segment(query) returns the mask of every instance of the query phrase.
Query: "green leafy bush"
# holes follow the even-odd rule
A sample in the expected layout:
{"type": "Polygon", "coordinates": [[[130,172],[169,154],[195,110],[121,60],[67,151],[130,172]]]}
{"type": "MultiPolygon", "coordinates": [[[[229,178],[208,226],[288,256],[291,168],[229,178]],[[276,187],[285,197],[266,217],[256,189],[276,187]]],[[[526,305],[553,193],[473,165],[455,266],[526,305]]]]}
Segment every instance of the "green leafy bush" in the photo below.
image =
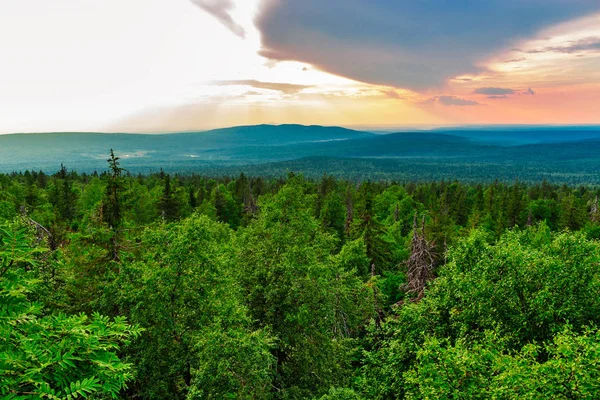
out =
{"type": "Polygon", "coordinates": [[[35,255],[41,250],[32,247],[23,228],[12,225],[1,227],[0,232],[0,393],[5,399],[68,399],[97,394],[117,398],[120,391],[132,377],[132,365],[119,359],[117,353],[121,347],[139,334],[140,330],[127,324],[124,318],[116,318],[112,321],[97,314],[90,318],[85,315],[68,316],[63,314],[45,315],[43,305],[29,300],[29,295],[37,284],[34,270],[38,265],[35,255]]]}

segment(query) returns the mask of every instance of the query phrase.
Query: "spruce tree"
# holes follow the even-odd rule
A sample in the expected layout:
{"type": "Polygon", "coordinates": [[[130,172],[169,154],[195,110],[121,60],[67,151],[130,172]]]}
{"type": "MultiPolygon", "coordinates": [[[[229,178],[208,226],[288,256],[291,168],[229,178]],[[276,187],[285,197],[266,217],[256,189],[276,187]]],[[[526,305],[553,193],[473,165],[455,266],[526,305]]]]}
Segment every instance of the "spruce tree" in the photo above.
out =
{"type": "Polygon", "coordinates": [[[189,204],[192,209],[195,209],[198,205],[198,199],[197,199],[194,187],[190,186],[188,190],[189,194],[189,204]]]}
{"type": "Polygon", "coordinates": [[[54,189],[50,194],[50,201],[55,206],[59,220],[69,222],[75,217],[75,207],[76,195],[73,190],[73,182],[67,171],[66,167],[62,164],[59,171],[55,176],[54,185],[54,189]]]}
{"type": "Polygon", "coordinates": [[[117,262],[119,259],[120,237],[123,220],[122,209],[122,194],[124,190],[124,184],[122,178],[122,173],[124,169],[120,167],[119,157],[115,156],[113,149],[110,149],[110,156],[107,160],[110,169],[107,175],[107,183],[104,196],[102,203],[102,220],[109,228],[111,232],[111,240],[110,259],[117,262]]]}
{"type": "Polygon", "coordinates": [[[113,149],[110,149],[110,156],[107,160],[109,166],[109,170],[106,189],[102,205],[102,220],[114,231],[118,230],[122,223],[122,203],[121,198],[124,186],[121,176],[124,169],[120,167],[119,157],[115,156],[113,149]]]}
{"type": "Polygon", "coordinates": [[[170,222],[174,221],[178,219],[180,214],[180,205],[179,201],[175,196],[172,189],[170,175],[168,174],[163,174],[163,178],[164,186],[163,194],[159,200],[158,207],[164,221],[170,222]]]}

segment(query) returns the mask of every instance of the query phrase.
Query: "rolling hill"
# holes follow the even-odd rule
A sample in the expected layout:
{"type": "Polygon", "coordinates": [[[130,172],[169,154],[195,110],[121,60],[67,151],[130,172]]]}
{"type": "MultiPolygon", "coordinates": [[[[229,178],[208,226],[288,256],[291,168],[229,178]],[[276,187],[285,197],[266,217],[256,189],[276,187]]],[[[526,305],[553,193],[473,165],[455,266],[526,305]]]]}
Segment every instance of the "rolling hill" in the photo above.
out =
{"type": "Polygon", "coordinates": [[[29,169],[55,171],[62,165],[82,172],[105,171],[108,152],[112,147],[121,158],[123,166],[134,174],[161,170],[185,173],[235,174],[242,172],[266,175],[279,175],[294,171],[316,176],[325,173],[355,178],[416,179],[455,179],[468,180],[512,179],[531,180],[545,179],[557,181],[600,183],[600,128],[554,127],[517,128],[463,129],[377,134],[336,127],[289,125],[260,125],[236,127],[202,132],[162,134],[46,133],[0,135],[0,171],[9,172],[29,169]]]}

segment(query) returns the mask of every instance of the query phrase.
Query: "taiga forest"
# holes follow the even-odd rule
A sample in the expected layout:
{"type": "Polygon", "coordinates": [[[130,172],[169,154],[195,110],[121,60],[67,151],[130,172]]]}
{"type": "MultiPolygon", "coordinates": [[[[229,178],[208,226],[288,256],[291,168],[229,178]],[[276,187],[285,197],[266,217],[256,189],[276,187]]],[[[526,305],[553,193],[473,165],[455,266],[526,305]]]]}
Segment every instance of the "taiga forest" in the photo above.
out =
{"type": "Polygon", "coordinates": [[[123,169],[113,152],[103,172],[83,175],[62,167],[56,174],[32,171],[0,175],[0,391],[5,399],[137,398],[150,399],[273,399],[594,398],[600,383],[600,296],[600,216],[598,188],[550,184],[430,182],[348,181],[326,176],[312,180],[295,173],[279,179],[250,178],[244,175],[217,179],[194,175],[158,174],[133,176],[123,169]]]}
{"type": "Polygon", "coordinates": [[[600,0],[0,0],[0,400],[600,400],[600,0]]]}

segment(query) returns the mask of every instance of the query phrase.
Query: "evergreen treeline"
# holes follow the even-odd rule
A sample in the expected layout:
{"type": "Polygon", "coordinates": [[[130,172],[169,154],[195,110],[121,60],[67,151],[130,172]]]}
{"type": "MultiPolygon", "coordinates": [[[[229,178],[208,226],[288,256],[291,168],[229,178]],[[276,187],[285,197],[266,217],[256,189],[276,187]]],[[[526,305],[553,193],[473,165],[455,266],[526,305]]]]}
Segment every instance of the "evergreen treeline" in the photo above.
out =
{"type": "Polygon", "coordinates": [[[68,398],[219,399],[226,398],[253,399],[532,398],[596,398],[600,388],[600,296],[600,230],[599,189],[547,184],[466,184],[458,182],[349,182],[325,176],[315,182],[292,174],[284,179],[232,178],[168,175],[130,176],[111,152],[106,173],[87,175],[68,171],[64,166],[54,176],[32,171],[0,177],[0,396],[7,399],[68,398]]]}

